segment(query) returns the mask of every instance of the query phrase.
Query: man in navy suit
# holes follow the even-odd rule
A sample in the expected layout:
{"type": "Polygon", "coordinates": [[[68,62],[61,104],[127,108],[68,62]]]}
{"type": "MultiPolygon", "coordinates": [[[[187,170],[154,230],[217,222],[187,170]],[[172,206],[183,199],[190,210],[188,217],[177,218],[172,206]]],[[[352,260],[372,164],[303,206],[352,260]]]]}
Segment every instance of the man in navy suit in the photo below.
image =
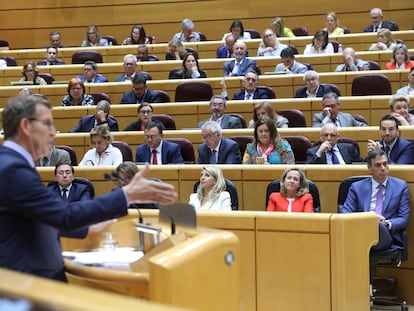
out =
{"type": "Polygon", "coordinates": [[[373,211],[377,214],[379,223],[379,243],[372,249],[381,250],[392,248],[398,248],[402,247],[402,231],[407,228],[409,220],[410,210],[410,201],[408,187],[405,181],[393,177],[389,177],[388,162],[387,157],[384,151],[380,149],[376,149],[369,152],[367,157],[368,167],[371,177],[353,183],[350,188],[342,210],[343,213],[362,212],[366,212],[373,211]]]}
{"type": "Polygon", "coordinates": [[[388,21],[383,21],[383,13],[381,9],[379,8],[374,8],[370,10],[371,23],[372,24],[364,28],[364,32],[377,32],[382,28],[386,28],[392,31],[397,31],[395,24],[388,21]]]}
{"type": "Polygon", "coordinates": [[[233,35],[229,34],[225,37],[225,45],[222,46],[218,48],[216,54],[216,58],[231,58],[233,55],[233,48],[236,40],[234,39],[233,35]]]}
{"type": "Polygon", "coordinates": [[[412,143],[406,140],[399,137],[399,122],[394,116],[390,115],[385,115],[380,122],[380,134],[383,140],[379,141],[369,140],[367,145],[368,151],[378,149],[382,149],[386,154],[390,164],[414,164],[414,159],[413,154],[414,152],[412,143]]]}
{"type": "Polygon", "coordinates": [[[242,41],[236,41],[233,48],[233,55],[234,59],[224,63],[223,71],[224,69],[224,76],[244,76],[246,72],[251,71],[257,72],[256,60],[251,59],[247,58],[247,48],[246,44],[242,41]]]}
{"type": "Polygon", "coordinates": [[[327,123],[321,128],[320,135],[320,144],[308,149],[307,152],[307,164],[351,164],[354,162],[361,162],[363,161],[358,151],[352,144],[344,143],[337,143],[339,136],[340,136],[337,128],[334,123],[327,123]]]}
{"type": "Polygon", "coordinates": [[[303,79],[305,83],[305,87],[300,88],[296,91],[295,98],[304,98],[317,97],[321,97],[325,94],[328,93],[335,91],[328,85],[324,85],[319,83],[319,74],[315,71],[313,70],[309,70],[304,73],[303,79]]]}
{"type": "Polygon", "coordinates": [[[163,129],[164,127],[162,123],[155,121],[151,121],[144,127],[144,134],[145,144],[139,145],[136,150],[136,163],[149,163],[154,165],[167,164],[181,164],[184,162],[181,154],[181,150],[179,145],[175,143],[163,140],[163,129]]]}
{"type": "MultiPolygon", "coordinates": [[[[258,88],[258,84],[259,78],[256,72],[252,71],[248,71],[245,75],[243,81],[243,90],[234,94],[232,100],[242,100],[265,99],[274,99],[274,96],[269,96],[269,94],[266,90],[262,88],[258,88]]],[[[226,86],[223,77],[223,90],[222,95],[227,98],[226,86]]]]}
{"type": "Polygon", "coordinates": [[[133,77],[136,75],[137,59],[133,54],[128,54],[124,56],[124,63],[123,65],[124,69],[124,73],[119,76],[115,78],[115,82],[119,82],[132,81],[133,77]]]}
{"type": "Polygon", "coordinates": [[[312,127],[321,127],[325,124],[330,123],[334,123],[338,127],[349,127],[368,126],[363,122],[361,122],[355,119],[351,114],[347,113],[340,112],[340,103],[338,95],[332,92],[330,93],[326,93],[322,98],[322,103],[323,111],[314,115],[312,121],[312,127]]]}
{"type": "Polygon", "coordinates": [[[47,65],[61,65],[65,64],[63,61],[57,58],[58,49],[56,47],[52,46],[48,46],[46,49],[46,59],[44,60],[38,61],[37,65],[42,65],[40,66],[47,65]]]}
{"type": "Polygon", "coordinates": [[[141,104],[145,102],[150,103],[160,103],[161,99],[158,92],[153,91],[148,89],[146,84],[147,80],[147,76],[143,73],[137,73],[132,80],[132,90],[124,93],[120,102],[120,104],[141,104]]]}
{"type": "Polygon", "coordinates": [[[43,277],[62,281],[66,281],[62,253],[58,238],[59,230],[69,230],[76,229],[99,222],[127,215],[129,204],[149,201],[161,204],[171,204],[176,201],[177,195],[174,190],[173,186],[149,180],[143,177],[148,171],[148,167],[138,172],[128,185],[124,186],[92,200],[84,200],[76,202],[66,202],[55,192],[51,190],[46,190],[34,165],[34,161],[48,155],[56,132],[51,111],[52,105],[49,101],[39,96],[11,97],[2,112],[2,120],[4,131],[4,143],[0,147],[0,215],[0,267],[43,277]]]}
{"type": "Polygon", "coordinates": [[[210,109],[211,117],[208,119],[198,123],[198,127],[200,128],[208,121],[212,121],[218,123],[222,129],[226,129],[241,128],[243,127],[240,119],[234,116],[227,115],[225,114],[226,108],[226,97],[219,95],[214,95],[210,101],[210,109]]]}
{"type": "Polygon", "coordinates": [[[109,129],[112,133],[112,131],[118,131],[118,125],[117,120],[113,117],[109,115],[110,109],[110,104],[107,100],[102,100],[98,102],[96,107],[96,111],[94,115],[85,116],[81,118],[77,126],[70,130],[69,133],[82,132],[89,132],[98,125],[104,124],[108,124],[109,129]]]}
{"type": "Polygon", "coordinates": [[[108,79],[102,75],[98,73],[98,65],[93,61],[86,61],[83,68],[84,74],[77,77],[84,83],[101,83],[108,82],[108,79]]]}
{"type": "Polygon", "coordinates": [[[240,164],[242,159],[239,146],[236,142],[230,139],[222,137],[221,128],[219,124],[215,122],[207,121],[202,127],[201,131],[204,143],[198,146],[198,155],[197,164],[240,164]]]}

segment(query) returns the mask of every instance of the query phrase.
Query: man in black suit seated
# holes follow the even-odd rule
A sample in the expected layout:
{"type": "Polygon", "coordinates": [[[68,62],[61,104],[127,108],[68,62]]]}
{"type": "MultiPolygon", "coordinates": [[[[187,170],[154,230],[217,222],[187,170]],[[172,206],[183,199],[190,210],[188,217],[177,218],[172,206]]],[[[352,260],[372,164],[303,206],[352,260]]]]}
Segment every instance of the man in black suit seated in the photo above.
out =
{"type": "Polygon", "coordinates": [[[46,49],[46,58],[47,59],[38,61],[37,65],[42,65],[40,66],[49,65],[61,65],[65,64],[63,61],[57,58],[58,49],[56,47],[52,46],[48,46],[46,49]]]}
{"type": "MultiPolygon", "coordinates": [[[[242,91],[234,94],[232,100],[243,100],[264,99],[271,99],[265,89],[257,88],[259,83],[258,84],[259,78],[256,72],[252,71],[248,71],[244,76],[243,83],[243,87],[242,91]]],[[[222,84],[223,88],[222,95],[227,98],[227,94],[225,81],[223,77],[222,84]]]]}
{"type": "Polygon", "coordinates": [[[371,23],[372,24],[364,28],[364,32],[377,32],[382,28],[386,28],[392,31],[397,31],[395,24],[388,21],[383,21],[383,13],[381,9],[379,8],[374,8],[370,10],[371,23]]]}
{"type": "Polygon", "coordinates": [[[241,154],[239,146],[236,142],[230,139],[223,137],[222,136],[221,128],[219,124],[211,121],[207,121],[201,128],[201,132],[204,143],[198,146],[198,155],[197,164],[240,164],[242,159],[241,158],[241,154]]]}
{"type": "Polygon", "coordinates": [[[319,82],[319,76],[317,72],[313,70],[309,70],[304,73],[303,79],[305,83],[305,87],[300,88],[296,91],[295,98],[302,98],[321,97],[325,94],[328,93],[333,92],[333,90],[330,86],[326,85],[321,85],[319,82]]]}
{"type": "Polygon", "coordinates": [[[321,129],[320,134],[320,138],[321,144],[315,146],[307,150],[307,164],[351,164],[354,162],[361,162],[363,161],[358,151],[352,144],[344,143],[337,143],[339,136],[340,136],[337,128],[334,123],[326,123],[321,129]]]}
{"type": "Polygon", "coordinates": [[[210,121],[218,123],[222,129],[227,129],[242,128],[242,124],[239,118],[225,114],[226,108],[226,98],[220,95],[214,95],[210,101],[210,109],[211,117],[208,119],[198,123],[198,127],[201,128],[206,121],[210,121]]]}
{"type": "Polygon", "coordinates": [[[140,44],[137,49],[137,57],[138,61],[142,62],[143,61],[159,61],[157,60],[159,59],[152,55],[149,55],[148,51],[148,47],[144,44],[140,44]]]}
{"type": "Polygon", "coordinates": [[[110,111],[110,104],[107,100],[102,100],[97,103],[95,114],[87,116],[82,117],[77,126],[70,130],[70,133],[81,132],[89,132],[98,125],[104,124],[108,124],[108,126],[111,132],[119,130],[117,120],[113,117],[109,115],[110,111]]]}
{"type": "Polygon", "coordinates": [[[225,62],[223,67],[224,73],[224,77],[229,76],[244,76],[247,71],[253,71],[257,72],[256,61],[247,57],[247,48],[246,44],[242,41],[236,41],[233,47],[233,55],[234,59],[229,61],[225,62]]]}
{"type": "Polygon", "coordinates": [[[120,104],[141,104],[145,102],[150,103],[160,103],[161,101],[160,97],[158,92],[154,91],[148,89],[146,84],[147,80],[147,76],[143,73],[138,72],[133,78],[132,81],[132,90],[124,93],[120,102],[120,104]]]}

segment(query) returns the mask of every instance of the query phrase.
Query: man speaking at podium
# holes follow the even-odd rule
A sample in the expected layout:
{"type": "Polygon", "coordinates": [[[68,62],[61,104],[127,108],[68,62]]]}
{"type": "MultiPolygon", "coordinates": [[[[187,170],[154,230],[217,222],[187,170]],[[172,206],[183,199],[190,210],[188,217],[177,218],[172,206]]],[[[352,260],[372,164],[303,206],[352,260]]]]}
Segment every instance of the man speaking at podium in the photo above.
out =
{"type": "Polygon", "coordinates": [[[126,215],[129,204],[147,202],[163,204],[170,204],[176,201],[177,195],[172,185],[153,181],[143,178],[148,170],[148,166],[135,175],[129,184],[92,200],[73,202],[63,202],[59,195],[51,190],[44,187],[38,173],[35,168],[34,161],[46,156],[50,150],[56,131],[53,122],[51,110],[52,105],[49,101],[38,96],[28,96],[17,98],[10,98],[5,107],[2,114],[4,133],[4,142],[0,149],[0,216],[0,267],[6,268],[61,281],[66,281],[64,270],[64,265],[57,233],[60,229],[71,230],[106,220],[126,215]]]}

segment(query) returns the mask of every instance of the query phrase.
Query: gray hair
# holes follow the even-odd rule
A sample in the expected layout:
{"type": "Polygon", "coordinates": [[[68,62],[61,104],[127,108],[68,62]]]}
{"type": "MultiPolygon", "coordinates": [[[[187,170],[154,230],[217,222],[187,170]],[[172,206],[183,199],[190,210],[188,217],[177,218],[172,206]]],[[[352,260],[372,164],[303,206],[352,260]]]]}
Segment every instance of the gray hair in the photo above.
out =
{"type": "Polygon", "coordinates": [[[211,99],[210,100],[209,106],[210,104],[210,107],[213,103],[214,99],[222,99],[223,101],[224,106],[226,109],[227,105],[226,98],[224,96],[220,95],[213,95],[211,99]]]}
{"type": "Polygon", "coordinates": [[[303,79],[305,82],[307,78],[310,77],[316,77],[319,81],[319,75],[316,71],[312,70],[307,70],[304,74],[303,79]]]}
{"type": "Polygon", "coordinates": [[[124,56],[124,64],[128,59],[132,58],[136,64],[137,60],[137,57],[135,55],[131,54],[128,54],[124,56]]]}
{"type": "Polygon", "coordinates": [[[211,126],[210,127],[213,133],[219,133],[220,137],[222,134],[222,129],[219,123],[217,122],[209,121],[207,121],[202,125],[201,130],[207,127],[207,126],[211,126]]]}
{"type": "Polygon", "coordinates": [[[185,29],[194,30],[194,24],[191,19],[186,18],[186,19],[183,20],[181,25],[182,29],[185,29]]]}

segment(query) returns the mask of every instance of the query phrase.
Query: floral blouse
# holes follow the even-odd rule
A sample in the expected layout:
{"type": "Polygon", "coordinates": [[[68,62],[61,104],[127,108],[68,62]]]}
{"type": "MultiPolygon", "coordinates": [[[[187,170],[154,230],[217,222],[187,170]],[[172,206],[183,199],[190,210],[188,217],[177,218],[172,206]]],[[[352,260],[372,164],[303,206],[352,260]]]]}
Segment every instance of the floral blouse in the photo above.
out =
{"type": "Polygon", "coordinates": [[[273,146],[272,150],[261,151],[260,145],[256,146],[252,143],[248,144],[245,152],[243,158],[243,164],[256,164],[256,157],[264,157],[264,164],[294,164],[295,162],[294,155],[292,149],[290,145],[287,141],[283,140],[282,141],[279,146],[273,146]]]}
{"type": "MultiPolygon", "coordinates": [[[[92,95],[84,94],[81,98],[80,103],[81,106],[85,106],[94,105],[94,99],[92,95]]],[[[67,95],[62,99],[61,106],[74,106],[72,98],[68,95],[67,95]]]]}

